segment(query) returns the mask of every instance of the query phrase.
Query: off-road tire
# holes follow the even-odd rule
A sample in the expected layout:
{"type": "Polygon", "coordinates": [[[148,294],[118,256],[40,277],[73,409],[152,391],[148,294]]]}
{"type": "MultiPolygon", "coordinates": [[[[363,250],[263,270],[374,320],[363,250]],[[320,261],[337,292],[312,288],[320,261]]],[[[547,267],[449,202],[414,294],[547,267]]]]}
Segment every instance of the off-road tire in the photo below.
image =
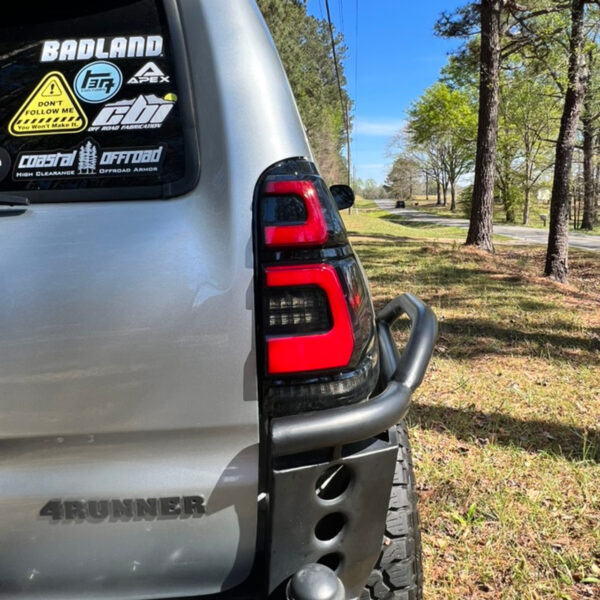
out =
{"type": "Polygon", "coordinates": [[[385,532],[381,554],[361,595],[360,600],[422,600],[422,589],[423,579],[422,575],[421,544],[417,506],[417,495],[409,440],[406,426],[404,422],[397,426],[398,441],[399,447],[392,491],[387,515],[385,532]]]}

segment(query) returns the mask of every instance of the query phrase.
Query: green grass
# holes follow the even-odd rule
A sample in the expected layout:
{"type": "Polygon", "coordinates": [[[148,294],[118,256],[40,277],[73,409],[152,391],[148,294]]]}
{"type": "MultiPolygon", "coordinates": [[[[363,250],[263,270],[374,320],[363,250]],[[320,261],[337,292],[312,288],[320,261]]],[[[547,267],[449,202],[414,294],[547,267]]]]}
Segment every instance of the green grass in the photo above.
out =
{"type": "MultiPolygon", "coordinates": [[[[429,223],[407,220],[400,214],[392,214],[379,209],[375,204],[375,208],[369,207],[367,211],[359,209],[358,215],[354,212],[350,215],[343,215],[347,227],[351,233],[362,234],[367,233],[394,238],[403,237],[410,238],[455,240],[463,242],[466,237],[466,230],[458,227],[441,226],[429,223]],[[369,218],[364,218],[367,214],[369,218]]],[[[511,239],[505,236],[494,235],[495,242],[511,239]]]]}
{"type": "MultiPolygon", "coordinates": [[[[545,249],[499,243],[494,257],[463,247],[464,230],[399,224],[376,210],[344,217],[355,247],[368,273],[377,309],[404,290],[418,295],[432,306],[440,322],[440,339],[426,379],[416,395],[409,417],[420,497],[427,600],[502,599],[600,599],[600,256],[581,252],[570,252],[571,286],[560,286],[540,277],[545,249]]],[[[407,339],[404,323],[394,332],[400,345],[407,339]]]]}
{"type": "MultiPolygon", "coordinates": [[[[528,225],[522,225],[522,215],[519,209],[517,213],[517,218],[515,223],[507,223],[506,216],[503,206],[497,203],[494,204],[494,223],[500,225],[514,225],[540,229],[548,228],[550,206],[532,201],[530,209],[530,217],[528,225]],[[547,219],[545,228],[540,215],[546,215],[547,219]]],[[[452,212],[449,207],[450,203],[445,207],[436,205],[435,196],[430,196],[430,200],[426,201],[424,196],[415,196],[413,200],[409,203],[410,207],[425,213],[447,218],[467,218],[462,202],[458,201],[456,211],[452,212]],[[419,205],[414,207],[415,202],[419,205]]],[[[593,231],[589,231],[577,229],[578,233],[590,235],[600,235],[600,225],[595,227],[593,231]]],[[[571,230],[574,230],[571,224],[571,230]]]]}

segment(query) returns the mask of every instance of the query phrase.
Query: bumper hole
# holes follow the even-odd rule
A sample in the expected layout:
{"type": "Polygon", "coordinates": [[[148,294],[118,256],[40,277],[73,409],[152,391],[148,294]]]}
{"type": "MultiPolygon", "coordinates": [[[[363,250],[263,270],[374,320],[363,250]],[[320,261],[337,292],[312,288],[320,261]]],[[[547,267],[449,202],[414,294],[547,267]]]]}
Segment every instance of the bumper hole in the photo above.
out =
{"type": "Polygon", "coordinates": [[[315,536],[322,541],[329,541],[335,538],[343,529],[345,522],[344,516],[340,513],[331,513],[322,518],[317,524],[315,528],[315,536]]]}
{"type": "Polygon", "coordinates": [[[342,464],[329,467],[319,478],[316,483],[316,492],[318,497],[324,500],[333,500],[339,497],[345,492],[349,485],[352,478],[350,470],[347,466],[342,464]]]}
{"type": "Polygon", "coordinates": [[[338,553],[329,553],[320,558],[317,562],[323,565],[328,567],[332,570],[337,573],[340,569],[342,564],[342,555],[338,553]]]}

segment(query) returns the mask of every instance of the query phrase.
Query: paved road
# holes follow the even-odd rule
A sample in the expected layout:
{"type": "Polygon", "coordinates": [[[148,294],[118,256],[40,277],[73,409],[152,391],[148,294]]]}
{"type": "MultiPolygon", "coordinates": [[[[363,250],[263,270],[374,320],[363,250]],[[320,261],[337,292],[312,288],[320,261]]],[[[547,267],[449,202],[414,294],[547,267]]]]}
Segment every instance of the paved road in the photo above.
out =
{"type": "MultiPolygon", "coordinates": [[[[442,217],[420,212],[411,208],[401,209],[394,209],[394,200],[375,200],[380,208],[393,214],[397,214],[409,220],[429,223],[442,226],[453,226],[468,229],[469,223],[468,219],[442,217]]],[[[548,230],[531,228],[509,225],[502,225],[494,224],[494,233],[514,238],[529,243],[546,245],[548,240],[548,230]]],[[[586,235],[573,232],[569,232],[569,245],[575,248],[598,252],[600,252],[600,235],[586,235]]]]}

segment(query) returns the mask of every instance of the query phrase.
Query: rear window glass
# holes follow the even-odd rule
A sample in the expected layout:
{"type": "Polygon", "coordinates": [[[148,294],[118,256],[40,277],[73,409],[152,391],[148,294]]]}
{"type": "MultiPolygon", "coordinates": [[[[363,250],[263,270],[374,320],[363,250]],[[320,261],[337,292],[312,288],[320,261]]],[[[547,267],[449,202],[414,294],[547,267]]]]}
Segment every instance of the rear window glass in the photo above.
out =
{"type": "Polygon", "coordinates": [[[63,0],[42,3],[25,1],[11,4],[11,11],[0,19],[0,192],[80,190],[85,198],[85,190],[121,188],[125,190],[150,186],[165,189],[186,178],[186,146],[183,133],[181,105],[168,25],[162,2],[151,0],[70,3],[63,0]]]}

